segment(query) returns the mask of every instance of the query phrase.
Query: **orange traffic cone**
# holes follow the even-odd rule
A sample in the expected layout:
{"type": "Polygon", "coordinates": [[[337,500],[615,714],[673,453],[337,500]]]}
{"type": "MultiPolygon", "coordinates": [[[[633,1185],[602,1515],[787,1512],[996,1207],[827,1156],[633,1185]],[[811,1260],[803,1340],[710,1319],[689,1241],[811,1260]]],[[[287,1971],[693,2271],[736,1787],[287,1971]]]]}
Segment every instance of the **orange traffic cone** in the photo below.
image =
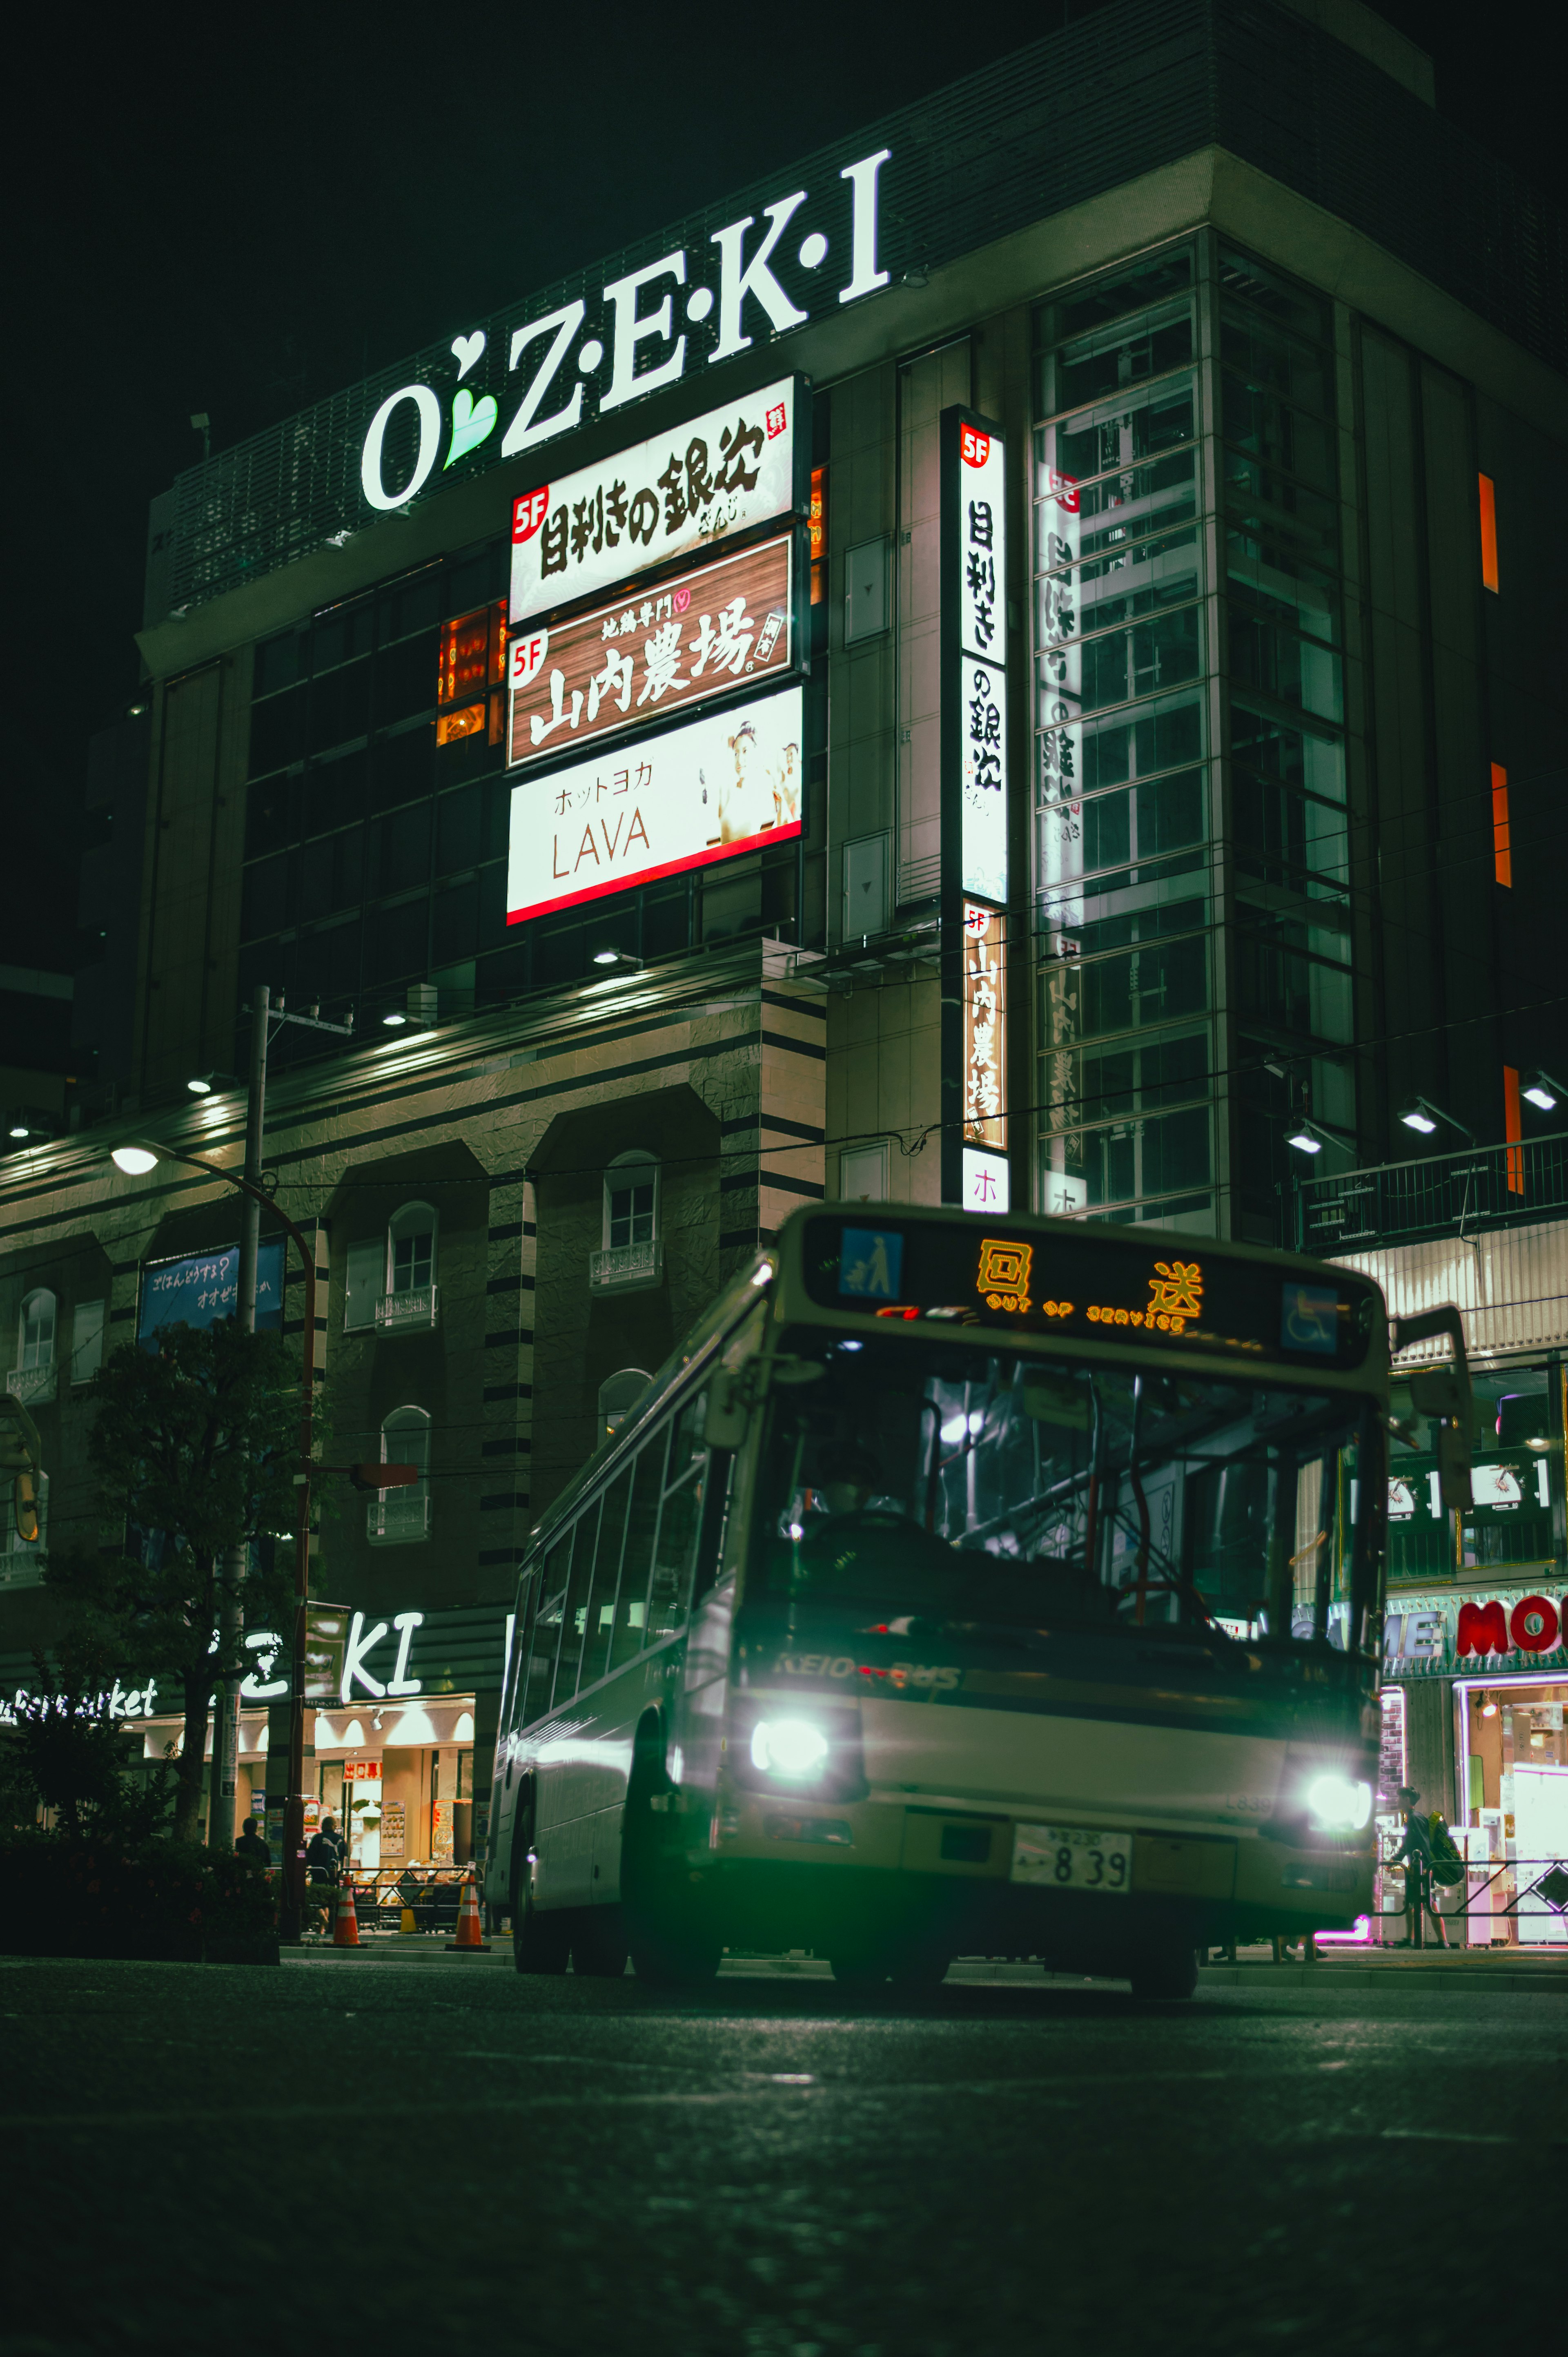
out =
{"type": "Polygon", "coordinates": [[[346,1878],[339,1887],[339,1895],[336,1910],[333,1944],[337,1947],[359,1946],[360,1940],[352,1881],[346,1878]]]}
{"type": "Polygon", "coordinates": [[[472,1870],[463,1886],[455,1939],[446,1944],[448,1950],[489,1952],[490,1944],[483,1939],[476,1881],[472,1870]]]}

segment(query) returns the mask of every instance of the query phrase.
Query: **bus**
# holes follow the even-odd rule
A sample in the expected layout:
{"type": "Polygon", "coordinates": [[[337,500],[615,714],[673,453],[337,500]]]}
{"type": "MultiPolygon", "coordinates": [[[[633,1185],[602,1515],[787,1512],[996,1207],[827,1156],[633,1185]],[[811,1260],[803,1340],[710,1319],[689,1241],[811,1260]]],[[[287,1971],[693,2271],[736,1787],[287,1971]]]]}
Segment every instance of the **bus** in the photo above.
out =
{"type": "MultiPolygon", "coordinates": [[[[707,1980],[726,1951],[814,1953],[852,1988],[930,1989],[959,1955],[1036,1959],[1048,1970],[1125,1978],[1144,1996],[1190,1996],[1205,1945],[1350,1926],[1371,1904],[1391,1339],[1382,1295],[1366,1277],[1300,1255],[1151,1230],[865,1202],[802,1208],[734,1281],[533,1532],[521,1577],[487,1833],[485,1894],[493,1922],[509,1910],[521,1972],[639,1975],[660,1986],[707,1980]]],[[[1460,1498],[1468,1383],[1455,1311],[1404,1321],[1392,1346],[1446,1333],[1454,1357],[1414,1378],[1415,1402],[1438,1427],[1445,1495],[1460,1498]]]]}

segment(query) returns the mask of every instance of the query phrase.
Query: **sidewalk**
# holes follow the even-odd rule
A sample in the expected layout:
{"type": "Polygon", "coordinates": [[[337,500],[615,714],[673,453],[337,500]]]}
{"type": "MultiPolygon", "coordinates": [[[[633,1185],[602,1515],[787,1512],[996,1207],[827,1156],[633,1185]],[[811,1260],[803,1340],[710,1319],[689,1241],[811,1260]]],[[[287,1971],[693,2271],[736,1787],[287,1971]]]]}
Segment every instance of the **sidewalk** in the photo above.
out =
{"type": "Polygon", "coordinates": [[[1535,1946],[1501,1949],[1426,1947],[1417,1951],[1373,1946],[1321,1949],[1315,1963],[1274,1963],[1266,1956],[1240,1956],[1237,1962],[1201,1965],[1199,1986],[1279,1986],[1329,1983],[1336,1987],[1386,1986],[1396,1979],[1426,1986],[1455,1986],[1470,1993],[1484,1986],[1489,1990],[1541,1991],[1568,1995],[1568,1946],[1535,1946]]]}

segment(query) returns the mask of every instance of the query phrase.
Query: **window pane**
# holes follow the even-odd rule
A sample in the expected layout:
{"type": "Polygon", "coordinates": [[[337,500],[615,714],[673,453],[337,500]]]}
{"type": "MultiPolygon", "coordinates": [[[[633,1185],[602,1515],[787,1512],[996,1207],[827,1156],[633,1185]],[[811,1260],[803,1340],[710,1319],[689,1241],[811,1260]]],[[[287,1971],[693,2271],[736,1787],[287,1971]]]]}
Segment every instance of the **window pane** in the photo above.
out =
{"type": "Polygon", "coordinates": [[[1207,942],[1200,933],[1178,942],[1158,944],[1122,956],[1096,961],[1081,969],[1080,1036],[1086,1038],[1160,1022],[1203,1009],[1207,1004],[1207,942]]]}
{"type": "Polygon", "coordinates": [[[1236,760],[1269,779],[1343,804],[1346,796],[1344,750],[1339,739],[1324,737],[1254,711],[1237,701],[1232,704],[1232,748],[1236,760]]]}
{"type": "Polygon", "coordinates": [[[585,1625],[580,1685],[586,1686],[604,1675],[609,1664],[623,1538],[630,1498],[632,1469],[628,1467],[606,1493],[603,1503],[594,1581],[585,1625]]]}
{"type": "Polygon", "coordinates": [[[571,1544],[571,1534],[554,1544],[546,1560],[541,1581],[541,1602],[531,1641],[525,1701],[520,1718],[524,1726],[542,1717],[548,1708],[564,1614],[571,1544]]]}
{"type": "Polygon", "coordinates": [[[651,1641],[683,1626],[690,1598],[693,1556],[701,1508],[701,1474],[694,1472],[664,1500],[649,1599],[649,1637],[651,1641]]]}
{"type": "Polygon", "coordinates": [[[1238,845],[1261,857],[1245,863],[1251,871],[1272,877],[1275,862],[1348,884],[1348,822],[1343,809],[1301,795],[1238,770],[1235,778],[1234,803],[1238,845]]]}
{"type": "Polygon", "coordinates": [[[1190,252],[1184,248],[1138,264],[1039,307],[1036,314],[1036,344],[1039,346],[1086,335],[1135,309],[1165,301],[1191,285],[1192,262],[1190,252]]]}
{"type": "Polygon", "coordinates": [[[1236,605],[1229,618],[1231,673],[1240,684],[1337,722],[1343,717],[1340,657],[1333,651],[1280,628],[1236,605]]]}
{"type": "Polygon", "coordinates": [[[1228,373],[1222,379],[1223,435],[1229,443],[1269,466],[1278,467],[1325,491],[1334,489],[1337,474],[1333,428],[1322,420],[1291,405],[1269,389],[1244,382],[1228,373]]]}
{"type": "Polygon", "coordinates": [[[1254,385],[1263,386],[1324,414],[1332,414],[1333,402],[1329,356],[1322,349],[1265,325],[1240,304],[1226,300],[1221,304],[1220,350],[1227,370],[1254,385]]]}
{"type": "Polygon", "coordinates": [[[564,1614],[561,1644],[552,1704],[557,1707],[572,1698],[576,1690],[586,1631],[599,1513],[597,1502],[584,1512],[575,1527],[572,1566],[564,1614]]]}
{"type": "Polygon", "coordinates": [[[615,1668],[639,1652],[648,1641],[647,1598],[658,1512],[665,1444],[665,1434],[658,1433],[641,1449],[637,1458],[612,1646],[611,1668],[615,1668]]]}
{"type": "Polygon", "coordinates": [[[1038,491],[1053,490],[1058,481],[1082,485],[1115,470],[1135,468],[1193,440],[1197,425],[1197,380],[1189,375],[1160,383],[1137,395],[1101,404],[1036,431],[1036,464],[1050,479],[1038,482],[1038,491]]]}

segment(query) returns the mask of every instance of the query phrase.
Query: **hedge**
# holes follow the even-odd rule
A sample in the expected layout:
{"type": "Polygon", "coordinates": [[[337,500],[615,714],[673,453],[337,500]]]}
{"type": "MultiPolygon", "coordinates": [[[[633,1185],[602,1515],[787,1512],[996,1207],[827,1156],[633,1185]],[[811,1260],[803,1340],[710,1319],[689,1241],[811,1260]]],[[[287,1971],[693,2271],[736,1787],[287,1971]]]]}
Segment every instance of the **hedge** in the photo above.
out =
{"type": "Polygon", "coordinates": [[[127,1958],[161,1961],[277,1962],[276,1879],[233,1855],[160,1836],[134,1844],[89,1835],[73,1841],[60,1834],[30,1827],[0,1833],[0,1953],[41,1957],[127,1958]]]}

